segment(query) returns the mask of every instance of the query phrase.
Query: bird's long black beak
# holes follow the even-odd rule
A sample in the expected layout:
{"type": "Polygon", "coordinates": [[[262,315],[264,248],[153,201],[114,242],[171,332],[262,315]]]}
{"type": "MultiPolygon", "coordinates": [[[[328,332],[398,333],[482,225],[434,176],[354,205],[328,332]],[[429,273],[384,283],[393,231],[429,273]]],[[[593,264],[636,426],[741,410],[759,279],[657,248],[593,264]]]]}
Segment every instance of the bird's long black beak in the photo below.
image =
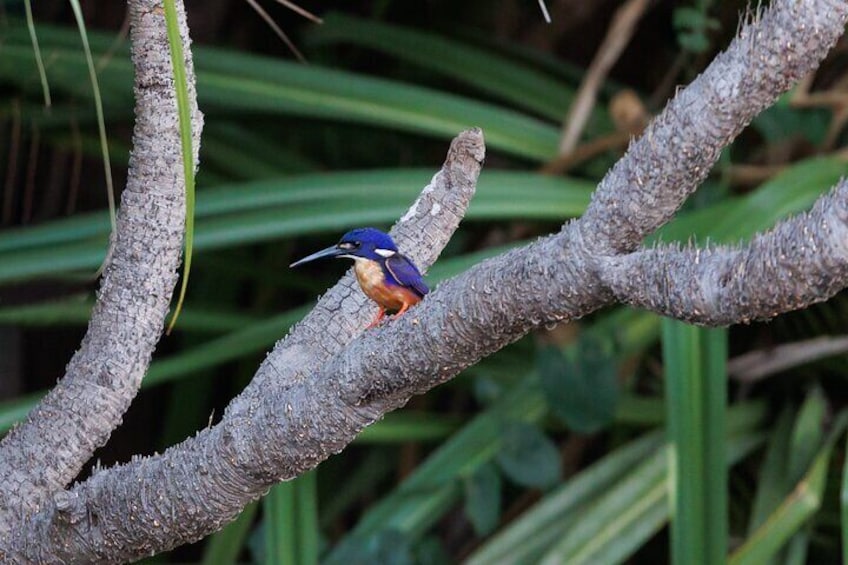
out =
{"type": "Polygon", "coordinates": [[[290,263],[290,268],[294,267],[319,259],[331,257],[337,257],[343,255],[348,252],[336,246],[332,246],[312,254],[297,261],[291,264],[290,263]]]}

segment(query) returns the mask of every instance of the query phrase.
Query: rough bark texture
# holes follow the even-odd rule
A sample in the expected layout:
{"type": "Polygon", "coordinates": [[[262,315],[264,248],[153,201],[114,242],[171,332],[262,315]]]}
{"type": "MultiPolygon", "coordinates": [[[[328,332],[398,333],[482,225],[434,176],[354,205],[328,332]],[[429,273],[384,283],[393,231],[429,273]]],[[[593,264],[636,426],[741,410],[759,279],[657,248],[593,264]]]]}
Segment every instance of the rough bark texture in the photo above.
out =
{"type": "MultiPolygon", "coordinates": [[[[134,147],[130,162],[130,172],[117,221],[112,258],[105,271],[86,337],[67,367],[66,375],[17,428],[9,432],[0,446],[0,534],[7,533],[19,515],[32,513],[43,506],[45,498],[69,485],[96,449],[105,443],[135,396],[158,341],[177,277],[185,220],[183,165],[180,152],[179,134],[169,51],[147,47],[164,40],[163,15],[157,1],[133,2],[133,59],[137,70],[135,91],[137,120],[133,138],[134,147]]],[[[198,148],[202,118],[195,106],[194,115],[195,148],[198,148]]],[[[186,53],[192,88],[194,83],[189,49],[186,53]]],[[[188,40],[187,29],[183,23],[184,41],[188,40]]]]}
{"type": "Polygon", "coordinates": [[[846,15],[845,2],[832,0],[796,1],[784,0],[758,15],[752,23],[743,27],[729,49],[718,55],[705,71],[688,86],[679,92],[602,181],[593,195],[592,202],[581,221],[581,230],[590,249],[603,254],[632,251],[651,233],[669,220],[686,199],[705,179],[721,152],[758,113],[772,104],[778,96],[816,67],[842,32],[846,15]]]}
{"type": "Polygon", "coordinates": [[[848,181],[842,180],[830,194],[818,200],[811,210],[780,224],[742,248],[718,247],[705,249],[662,246],[611,259],[603,271],[605,281],[620,301],[692,323],[715,326],[765,319],[824,300],[844,288],[848,279],[848,181]]]}
{"type": "MultiPolygon", "coordinates": [[[[234,518],[247,503],[261,496],[275,483],[298,475],[348,444],[358,431],[382,414],[346,405],[334,377],[320,376],[321,367],[366,327],[375,313],[349,273],[320,299],[315,309],[266,358],[250,386],[227,408],[221,422],[155,457],[138,458],[128,464],[99,472],[71,490],[57,492],[44,510],[25,520],[6,553],[21,561],[54,561],[113,562],[134,559],[202,538],[234,518]]],[[[401,249],[408,252],[424,268],[432,264],[458,225],[474,192],[484,156],[483,138],[480,130],[468,130],[454,140],[444,166],[392,231],[401,249]]],[[[416,310],[412,310],[399,320],[412,319],[416,310]]]]}
{"type": "MultiPolygon", "coordinates": [[[[566,224],[560,233],[482,263],[442,285],[402,318],[363,334],[362,329],[374,312],[349,274],[320,300],[315,310],[275,347],[260,367],[251,385],[231,403],[219,424],[158,455],[99,472],[67,491],[68,471],[41,487],[35,478],[56,473],[56,463],[45,458],[32,463],[25,454],[7,463],[0,482],[8,492],[16,485],[43,493],[38,507],[1,519],[10,535],[0,536],[0,556],[19,562],[113,562],[137,558],[203,537],[233,518],[244,505],[260,496],[275,482],[295,476],[343,448],[366,425],[536,327],[578,317],[618,300],[693,321],[723,325],[772,315],[825,299],[848,284],[846,182],[821,199],[811,212],[788,221],[743,248],[685,249],[662,247],[637,251],[644,237],[668,220],[704,177],[721,150],[757,112],[813,68],[842,33],[848,14],[848,0],[776,0],[770,9],[740,32],[740,37],[691,86],[682,91],[601,184],[584,218],[566,224]]],[[[471,130],[456,139],[444,167],[394,229],[401,248],[424,266],[432,263],[458,223],[473,192],[484,154],[480,132],[471,130]]],[[[106,326],[127,323],[159,330],[161,323],[141,323],[134,312],[118,309],[106,326]]],[[[140,36],[136,29],[133,49],[145,51],[164,38],[140,36]]],[[[116,371],[112,349],[101,352],[101,366],[116,371]]],[[[145,263],[136,279],[151,285],[150,263],[145,263]]],[[[161,276],[169,293],[173,283],[173,265],[161,276]]],[[[153,18],[155,13],[136,7],[135,17],[153,18]]],[[[177,200],[156,200],[158,206],[181,207],[177,200]]],[[[140,221],[134,228],[142,233],[153,227],[140,221]]],[[[55,403],[54,412],[75,412],[55,403]]],[[[121,304],[137,304],[128,296],[121,304]]]]}

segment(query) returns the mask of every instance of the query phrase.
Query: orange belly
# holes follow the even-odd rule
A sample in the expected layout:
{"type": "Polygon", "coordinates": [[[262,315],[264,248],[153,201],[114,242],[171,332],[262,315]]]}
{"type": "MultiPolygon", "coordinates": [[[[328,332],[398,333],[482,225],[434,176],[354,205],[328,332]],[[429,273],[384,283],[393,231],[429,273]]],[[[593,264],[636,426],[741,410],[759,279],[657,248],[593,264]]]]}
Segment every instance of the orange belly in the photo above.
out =
{"type": "Polygon", "coordinates": [[[417,294],[405,287],[397,285],[386,284],[383,270],[377,262],[364,259],[358,259],[355,264],[354,271],[361,288],[366,295],[386,310],[394,311],[417,304],[421,299],[417,294]]]}

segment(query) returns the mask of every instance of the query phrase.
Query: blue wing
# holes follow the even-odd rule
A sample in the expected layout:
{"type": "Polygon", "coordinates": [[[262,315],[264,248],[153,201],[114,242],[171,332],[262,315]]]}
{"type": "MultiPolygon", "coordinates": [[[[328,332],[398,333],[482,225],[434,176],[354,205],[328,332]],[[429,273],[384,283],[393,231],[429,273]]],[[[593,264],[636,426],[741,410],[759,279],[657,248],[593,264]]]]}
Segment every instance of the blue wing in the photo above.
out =
{"type": "Polygon", "coordinates": [[[424,281],[420,272],[411,260],[401,254],[397,254],[387,258],[384,263],[387,273],[393,281],[389,281],[411,289],[422,298],[429,292],[429,289],[424,281]]]}

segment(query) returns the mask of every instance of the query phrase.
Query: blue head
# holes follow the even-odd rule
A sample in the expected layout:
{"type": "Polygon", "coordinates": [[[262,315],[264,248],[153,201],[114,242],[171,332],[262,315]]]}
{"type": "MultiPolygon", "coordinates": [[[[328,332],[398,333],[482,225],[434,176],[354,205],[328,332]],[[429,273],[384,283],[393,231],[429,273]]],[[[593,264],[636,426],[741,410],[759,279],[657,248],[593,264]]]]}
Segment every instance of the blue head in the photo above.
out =
{"type": "Polygon", "coordinates": [[[374,228],[358,228],[345,233],[337,244],[308,256],[290,265],[291,268],[304,263],[327,257],[346,258],[354,259],[361,258],[377,261],[382,261],[386,258],[395,255],[398,251],[397,247],[389,235],[374,228]]]}

